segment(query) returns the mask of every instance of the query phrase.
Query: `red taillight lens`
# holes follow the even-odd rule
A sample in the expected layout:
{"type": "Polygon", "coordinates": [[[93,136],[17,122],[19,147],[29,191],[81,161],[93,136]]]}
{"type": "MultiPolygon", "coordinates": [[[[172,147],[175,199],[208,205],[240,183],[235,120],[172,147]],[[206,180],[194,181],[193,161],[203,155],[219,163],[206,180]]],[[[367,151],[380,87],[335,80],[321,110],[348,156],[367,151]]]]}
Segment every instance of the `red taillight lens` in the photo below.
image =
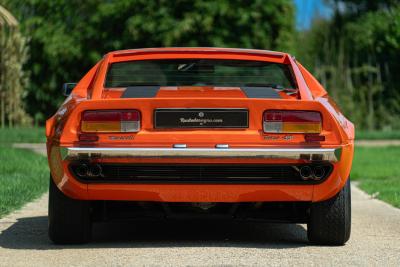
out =
{"type": "Polygon", "coordinates": [[[81,129],[82,132],[138,132],[140,129],[140,115],[139,111],[135,110],[98,110],[94,111],[85,111],[82,116],[81,129]]]}
{"type": "Polygon", "coordinates": [[[279,110],[268,110],[264,112],[263,121],[263,126],[264,132],[269,133],[320,133],[322,128],[322,120],[320,112],[310,111],[301,111],[279,110]]]}

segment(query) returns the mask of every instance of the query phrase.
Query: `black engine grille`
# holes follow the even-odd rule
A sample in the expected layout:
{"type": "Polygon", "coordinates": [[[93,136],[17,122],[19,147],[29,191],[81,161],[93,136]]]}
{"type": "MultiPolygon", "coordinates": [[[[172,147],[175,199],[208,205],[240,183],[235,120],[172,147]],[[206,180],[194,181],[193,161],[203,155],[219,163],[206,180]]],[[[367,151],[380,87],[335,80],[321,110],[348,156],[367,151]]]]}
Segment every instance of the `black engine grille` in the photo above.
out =
{"type": "Polygon", "coordinates": [[[317,164],[325,169],[325,175],[320,181],[308,180],[302,180],[299,173],[299,168],[305,165],[239,165],[235,164],[227,165],[147,165],[121,164],[99,164],[102,170],[102,175],[95,177],[88,175],[79,175],[77,170],[82,163],[70,164],[70,169],[77,179],[87,182],[109,182],[113,183],[118,182],[139,183],[143,182],[147,183],[151,182],[156,183],[281,183],[294,184],[298,183],[305,184],[313,184],[318,183],[325,179],[330,173],[333,167],[329,164],[317,164]]]}

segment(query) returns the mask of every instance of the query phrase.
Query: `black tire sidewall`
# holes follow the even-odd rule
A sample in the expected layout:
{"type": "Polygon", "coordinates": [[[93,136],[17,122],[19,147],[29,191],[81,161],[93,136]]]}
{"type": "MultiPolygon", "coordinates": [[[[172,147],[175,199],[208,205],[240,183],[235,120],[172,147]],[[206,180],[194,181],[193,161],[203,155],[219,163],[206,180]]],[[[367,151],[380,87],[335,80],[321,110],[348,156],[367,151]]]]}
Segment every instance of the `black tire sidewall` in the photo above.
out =
{"type": "Polygon", "coordinates": [[[48,223],[49,237],[55,244],[64,244],[85,243],[89,241],[91,237],[90,201],[72,199],[68,197],[58,189],[51,176],[50,178],[48,212],[48,223]]]}
{"type": "Polygon", "coordinates": [[[350,178],[348,178],[346,184],[338,194],[332,198],[325,201],[313,203],[311,204],[309,221],[307,225],[308,237],[312,243],[326,245],[344,245],[350,237],[351,227],[351,197],[350,178]]]}

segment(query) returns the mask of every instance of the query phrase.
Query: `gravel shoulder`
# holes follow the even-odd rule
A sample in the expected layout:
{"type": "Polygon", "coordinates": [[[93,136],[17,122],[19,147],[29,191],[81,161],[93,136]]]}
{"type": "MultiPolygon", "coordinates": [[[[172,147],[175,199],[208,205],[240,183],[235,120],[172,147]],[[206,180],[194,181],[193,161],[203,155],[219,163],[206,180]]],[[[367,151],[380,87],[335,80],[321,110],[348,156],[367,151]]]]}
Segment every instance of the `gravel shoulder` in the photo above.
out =
{"type": "Polygon", "coordinates": [[[400,266],[400,210],[371,197],[352,185],[352,234],[350,240],[344,247],[333,247],[313,246],[308,243],[305,225],[219,222],[212,221],[205,223],[191,221],[171,223],[160,222],[143,224],[126,222],[122,223],[96,224],[94,228],[94,239],[92,243],[78,246],[58,246],[51,244],[47,236],[47,194],[0,220],[0,266],[125,266],[129,265],[174,266],[256,265],[260,266],[291,265],[303,266],[318,265],[394,266],[400,266]]]}

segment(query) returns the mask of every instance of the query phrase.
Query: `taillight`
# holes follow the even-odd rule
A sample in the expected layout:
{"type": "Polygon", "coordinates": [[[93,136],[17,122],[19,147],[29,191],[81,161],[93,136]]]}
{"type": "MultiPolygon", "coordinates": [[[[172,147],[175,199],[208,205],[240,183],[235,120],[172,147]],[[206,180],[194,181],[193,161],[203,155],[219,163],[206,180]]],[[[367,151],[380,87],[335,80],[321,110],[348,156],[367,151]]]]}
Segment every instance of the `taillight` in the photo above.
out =
{"type": "Polygon", "coordinates": [[[140,115],[139,111],[135,110],[97,110],[93,111],[85,111],[82,116],[81,127],[81,132],[138,132],[140,129],[140,115]]]}
{"type": "Polygon", "coordinates": [[[269,133],[320,133],[322,128],[322,120],[320,112],[310,111],[301,111],[279,110],[268,110],[264,112],[263,119],[263,128],[264,132],[269,133]]]}

